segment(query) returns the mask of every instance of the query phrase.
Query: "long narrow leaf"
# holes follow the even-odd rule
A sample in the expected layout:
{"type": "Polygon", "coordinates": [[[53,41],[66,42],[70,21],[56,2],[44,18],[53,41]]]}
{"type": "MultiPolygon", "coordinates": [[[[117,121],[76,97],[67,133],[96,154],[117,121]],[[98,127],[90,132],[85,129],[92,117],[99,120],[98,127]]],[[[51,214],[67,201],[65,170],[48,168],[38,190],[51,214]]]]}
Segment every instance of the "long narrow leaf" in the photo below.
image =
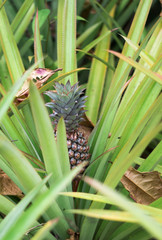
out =
{"type": "MultiPolygon", "coordinates": [[[[95,201],[97,202],[109,204],[113,205],[115,203],[106,197],[102,195],[97,194],[93,194],[80,192],[62,192],[64,193],[60,193],[60,195],[70,196],[70,197],[83,199],[91,201],[95,201]]],[[[142,209],[146,210],[151,214],[156,215],[160,215],[161,217],[162,211],[159,205],[158,205],[156,209],[155,204],[156,201],[155,201],[150,205],[152,206],[142,205],[143,204],[131,203],[137,207],[138,207],[142,209]]]]}
{"type": "Polygon", "coordinates": [[[65,125],[63,118],[61,118],[58,123],[57,128],[57,145],[59,157],[61,162],[60,162],[63,174],[68,174],[66,173],[70,172],[70,166],[68,150],[67,145],[67,141],[65,125]]]}
{"type": "Polygon", "coordinates": [[[33,2],[33,0],[25,0],[18,12],[15,17],[13,21],[12,22],[11,27],[13,32],[15,32],[19,25],[23,19],[27,12],[30,8],[33,2]]]}
{"type": "Polygon", "coordinates": [[[34,49],[35,63],[37,63],[39,61],[38,66],[36,67],[43,68],[45,67],[44,64],[43,60],[41,62],[38,60],[44,59],[43,58],[43,54],[42,50],[41,41],[39,27],[38,13],[38,9],[36,13],[35,24],[34,39],[34,49]]]}
{"type": "MultiPolygon", "coordinates": [[[[55,226],[59,220],[59,219],[56,218],[56,219],[48,221],[34,236],[34,237],[31,238],[31,240],[42,240],[46,238],[47,238],[47,233],[53,229],[54,229],[55,226]]],[[[56,239],[53,235],[51,239],[56,240],[56,239]]]]}
{"type": "Polygon", "coordinates": [[[46,169],[48,174],[53,173],[53,175],[50,181],[51,183],[55,179],[59,179],[62,177],[62,173],[58,154],[56,143],[54,136],[52,125],[46,108],[42,98],[41,97],[38,90],[35,85],[31,82],[30,85],[30,102],[33,115],[37,131],[37,133],[39,140],[42,152],[44,159],[46,169]]]}
{"type": "MultiPolygon", "coordinates": [[[[26,14],[25,13],[23,8],[21,13],[21,8],[20,10],[20,14],[22,14],[22,15],[18,20],[16,19],[14,19],[11,25],[12,30],[13,32],[14,24],[15,22],[17,25],[17,21],[19,23],[18,27],[15,32],[14,35],[15,40],[17,44],[18,44],[23,37],[25,33],[26,29],[28,29],[28,27],[31,22],[31,18],[33,17],[35,11],[35,7],[34,4],[35,3],[31,4],[29,10],[27,7],[27,11],[28,10],[26,14]],[[23,14],[25,14],[24,16],[23,14]]],[[[24,5],[24,7],[25,9],[26,5],[24,5]]],[[[15,18],[18,16],[16,14],[16,17],[15,18]]],[[[32,42],[31,39],[30,42],[32,42]]]]}
{"type": "Polygon", "coordinates": [[[114,204],[120,208],[129,212],[145,229],[155,237],[159,239],[161,239],[162,234],[162,230],[161,226],[155,219],[150,217],[146,211],[134,206],[135,207],[132,206],[133,204],[123,196],[122,196],[118,193],[110,188],[93,179],[90,179],[88,176],[87,178],[86,176],[85,181],[96,189],[105,196],[114,202],[114,204]],[[152,226],[151,228],[149,227],[152,226]]]}
{"type": "Polygon", "coordinates": [[[9,163],[23,187],[24,187],[25,191],[26,192],[30,191],[33,187],[41,181],[41,178],[32,166],[24,156],[7,138],[1,131],[0,133],[0,150],[1,154],[6,161],[7,162],[9,163]],[[31,177],[32,175],[32,179],[31,177]]]}
{"type": "Polygon", "coordinates": [[[15,204],[4,196],[2,195],[0,195],[0,208],[2,213],[6,215],[15,207],[15,204]]]}
{"type": "MultiPolygon", "coordinates": [[[[76,67],[76,0],[69,1],[61,0],[60,0],[58,4],[58,26],[57,24],[58,32],[57,38],[58,62],[58,66],[63,69],[64,73],[75,69],[76,67]]],[[[73,84],[77,82],[77,74],[75,74],[71,76],[70,77],[71,84],[73,84]]],[[[67,81],[68,79],[67,78],[63,81],[67,81]]]]}
{"type": "MultiPolygon", "coordinates": [[[[24,68],[22,60],[20,56],[20,54],[14,38],[13,33],[6,14],[5,9],[3,6],[2,9],[0,11],[0,39],[2,47],[5,57],[12,81],[15,82],[21,77],[24,71],[24,68]]],[[[2,4],[2,0],[0,0],[0,5],[2,4]]]]}
{"type": "MultiPolygon", "coordinates": [[[[132,214],[125,211],[121,211],[105,210],[98,210],[100,209],[92,210],[94,209],[86,210],[79,210],[75,209],[77,210],[70,210],[70,212],[74,212],[73,213],[85,215],[85,216],[99,219],[115,221],[124,222],[128,222],[137,223],[139,222],[132,214]]],[[[157,222],[162,223],[162,217],[159,213],[159,215],[152,215],[152,218],[156,220],[157,222]]]]}
{"type": "Polygon", "coordinates": [[[157,161],[158,163],[158,161],[162,155],[162,141],[160,142],[159,143],[150,154],[141,165],[138,170],[141,171],[148,171],[152,170],[152,169],[154,166],[157,161]]]}
{"type": "Polygon", "coordinates": [[[78,61],[86,54],[82,53],[85,52],[86,53],[87,52],[94,47],[101,41],[110,34],[111,34],[111,31],[107,31],[105,32],[97,38],[90,43],[85,47],[81,50],[83,50],[83,52],[79,54],[78,53],[77,59],[78,61]]]}
{"type": "MultiPolygon", "coordinates": [[[[141,58],[148,64],[150,65],[148,66],[152,66],[155,62],[156,61],[149,53],[144,50],[142,50],[140,54],[141,58]]],[[[135,50],[138,50],[139,46],[137,44],[135,45],[131,40],[124,36],[122,36],[127,43],[135,50]]],[[[162,72],[159,68],[159,72],[161,76],[162,74],[162,72]]]]}
{"type": "Polygon", "coordinates": [[[9,106],[12,102],[14,100],[15,96],[18,91],[22,86],[25,81],[30,74],[33,69],[34,69],[36,65],[37,64],[33,65],[30,69],[26,71],[23,75],[13,86],[6,96],[1,100],[0,105],[0,122],[2,118],[7,111],[9,107],[9,106]]]}
{"type": "MultiPolygon", "coordinates": [[[[63,118],[61,118],[58,123],[57,128],[57,146],[60,163],[60,164],[62,171],[63,175],[70,173],[70,166],[68,150],[67,145],[67,141],[65,124],[63,118]]],[[[67,198],[64,196],[59,196],[58,201],[58,203],[60,207],[63,211],[66,209],[71,209],[73,205],[73,203],[72,199],[67,198]]],[[[70,183],[66,190],[69,191],[73,190],[72,189],[72,187],[70,183]]],[[[74,221],[74,218],[72,214],[71,214],[67,217],[73,221],[74,221]]]]}
{"type": "Polygon", "coordinates": [[[96,29],[100,27],[101,23],[102,22],[99,22],[95,24],[90,27],[83,33],[82,32],[82,36],[81,34],[77,39],[76,44],[77,47],[89,37],[87,36],[90,36],[96,29]]]}
{"type": "MultiPolygon", "coordinates": [[[[111,52],[109,49],[109,52],[114,54],[116,56],[122,59],[126,62],[127,62],[131,65],[147,75],[151,78],[153,79],[161,85],[162,85],[162,76],[158,76],[158,74],[156,74],[149,69],[144,68],[143,66],[136,62],[132,59],[124,56],[124,55],[121,54],[111,50],[111,52]]],[[[162,60],[161,61],[162,63],[162,60]]]]}
{"type": "MultiPolygon", "coordinates": [[[[98,116],[98,113],[100,105],[104,84],[106,73],[107,68],[104,64],[93,58],[88,83],[86,91],[86,95],[88,96],[86,103],[87,116],[88,116],[91,121],[95,124],[97,120],[98,116]]],[[[107,55],[105,49],[109,49],[111,36],[109,34],[108,36],[104,38],[101,42],[97,44],[95,52],[95,55],[99,56],[102,59],[107,62],[108,60],[108,53],[107,55]]],[[[106,26],[104,26],[101,31],[101,36],[108,32],[106,26]]],[[[113,11],[109,14],[111,15],[115,14],[114,13],[114,8],[113,11]]]]}
{"type": "MultiPolygon", "coordinates": [[[[35,220],[50,206],[57,197],[60,191],[66,188],[66,187],[79,172],[83,166],[79,166],[69,174],[61,179],[62,180],[59,180],[55,186],[51,187],[51,189],[46,191],[38,196],[33,203],[19,218],[15,223],[7,232],[1,239],[4,240],[13,239],[11,240],[16,240],[22,237],[25,232],[30,228],[35,220]],[[19,229],[19,231],[16,230],[19,229]]],[[[68,236],[66,232],[62,232],[61,237],[62,235],[62,239],[66,239],[64,238],[68,236]]]]}
{"type": "MultiPolygon", "coordinates": [[[[105,180],[105,184],[110,186],[114,188],[115,187],[116,187],[120,180],[122,176],[127,169],[131,164],[131,160],[133,160],[133,157],[136,157],[140,155],[151,140],[152,139],[156,136],[156,134],[160,131],[161,127],[159,124],[157,127],[151,130],[149,134],[145,136],[142,142],[137,145],[137,148],[134,148],[130,155],[128,155],[128,152],[126,154],[126,150],[123,148],[120,153],[119,155],[121,154],[122,158],[119,157],[121,165],[120,165],[118,161],[115,162],[113,164],[111,168],[113,171],[109,171],[105,180]]],[[[91,229],[94,228],[94,230],[98,222],[98,220],[96,219],[92,227],[91,223],[88,218],[85,218],[85,219],[82,226],[82,233],[83,239],[85,238],[87,229],[88,228],[91,226],[91,229]]],[[[131,142],[140,129],[140,127],[143,128],[142,125],[143,123],[145,127],[146,122],[145,124],[144,122],[151,117],[149,112],[147,112],[147,118],[144,118],[139,125],[139,128],[135,130],[133,135],[131,140],[130,138],[126,146],[125,144],[126,149],[128,145],[132,143],[131,142]]],[[[105,204],[101,203],[97,203],[93,202],[91,205],[90,209],[99,208],[104,208],[105,204]]],[[[151,106],[153,107],[149,110],[152,111],[152,114],[157,110],[161,101],[160,102],[160,98],[157,105],[157,109],[154,109],[155,106],[151,106]],[[153,112],[152,110],[153,108],[153,112]]],[[[94,232],[91,232],[91,239],[93,236],[94,232]]],[[[130,147],[128,151],[130,151],[130,150],[132,146],[130,147]]]]}
{"type": "MultiPolygon", "coordinates": [[[[129,142],[126,143],[124,147],[120,152],[118,156],[115,160],[109,172],[105,181],[105,183],[113,187],[116,187],[125,171],[127,170],[133,160],[133,158],[135,158],[141,154],[147,146],[152,139],[160,132],[162,125],[158,124],[160,125],[157,126],[153,129],[146,135],[144,137],[141,141],[142,142],[138,143],[136,147],[132,150],[130,154],[128,154],[127,150],[126,150],[129,144],[131,144],[131,139],[132,141],[135,136],[135,132],[129,139],[129,142]],[[124,157],[124,156],[127,151],[127,157],[124,157]],[[115,175],[115,172],[118,173],[118,176],[115,175]],[[112,177],[113,175],[113,181],[111,182],[112,177]],[[118,165],[118,167],[116,166],[118,165]],[[122,172],[121,170],[122,168],[122,172]],[[118,161],[118,164],[117,163],[118,161]]],[[[142,122],[138,125],[140,131],[140,128],[144,122],[144,120],[142,124],[142,122]]],[[[135,130],[136,132],[138,131],[136,130],[135,130]]]]}
{"type": "Polygon", "coordinates": [[[38,193],[43,186],[49,179],[49,177],[48,177],[41,182],[31,191],[23,198],[23,201],[22,201],[14,207],[14,208],[6,217],[1,223],[0,226],[0,237],[2,240],[6,233],[7,234],[11,227],[21,216],[25,209],[28,205],[34,198],[38,193]]]}

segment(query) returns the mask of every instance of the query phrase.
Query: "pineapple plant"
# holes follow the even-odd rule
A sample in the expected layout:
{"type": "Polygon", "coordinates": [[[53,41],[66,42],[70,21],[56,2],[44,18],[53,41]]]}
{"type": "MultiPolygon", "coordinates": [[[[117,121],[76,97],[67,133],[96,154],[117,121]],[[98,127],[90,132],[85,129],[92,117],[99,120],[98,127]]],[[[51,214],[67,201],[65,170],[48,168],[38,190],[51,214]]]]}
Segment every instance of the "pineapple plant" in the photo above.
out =
{"type": "Polygon", "coordinates": [[[77,83],[72,86],[68,80],[66,84],[56,82],[54,88],[55,86],[55,91],[50,90],[44,93],[52,100],[45,105],[53,110],[50,116],[53,120],[52,122],[54,126],[54,133],[57,140],[57,125],[60,118],[63,117],[65,123],[67,135],[67,143],[70,162],[71,169],[83,162],[87,162],[86,167],[88,164],[90,156],[89,152],[89,148],[87,144],[87,140],[84,135],[84,134],[79,128],[79,124],[84,120],[83,115],[86,110],[84,110],[84,105],[86,101],[86,96],[82,95],[84,90],[79,88],[77,83]]]}

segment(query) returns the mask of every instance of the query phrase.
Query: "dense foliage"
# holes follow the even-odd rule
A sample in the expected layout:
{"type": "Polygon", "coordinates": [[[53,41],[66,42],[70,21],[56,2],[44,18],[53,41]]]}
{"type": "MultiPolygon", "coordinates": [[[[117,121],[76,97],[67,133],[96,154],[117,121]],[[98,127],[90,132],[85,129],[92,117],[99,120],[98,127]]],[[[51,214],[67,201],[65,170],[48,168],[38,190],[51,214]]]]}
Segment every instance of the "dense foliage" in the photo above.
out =
{"type": "Polygon", "coordinates": [[[122,0],[103,0],[99,1],[93,0],[49,1],[41,0],[37,1],[30,0],[4,1],[0,0],[0,169],[4,170],[0,172],[0,239],[4,240],[33,239],[76,239],[87,240],[152,239],[150,238],[162,239],[162,182],[160,177],[162,173],[162,163],[160,159],[162,153],[161,132],[161,106],[162,100],[161,89],[162,79],[161,62],[161,31],[160,2],[149,0],[138,1],[122,0]],[[78,82],[85,91],[87,98],[85,105],[86,112],[84,126],[89,137],[90,163],[81,179],[77,177],[83,166],[81,165],[71,171],[69,161],[65,123],[63,117],[59,120],[57,128],[57,142],[54,135],[53,126],[45,103],[49,102],[49,97],[44,94],[47,90],[53,90],[54,82],[61,82],[66,84],[69,79],[72,85],[78,82]],[[10,191],[7,184],[3,190],[2,182],[4,175],[9,177],[12,181],[10,191]]]}

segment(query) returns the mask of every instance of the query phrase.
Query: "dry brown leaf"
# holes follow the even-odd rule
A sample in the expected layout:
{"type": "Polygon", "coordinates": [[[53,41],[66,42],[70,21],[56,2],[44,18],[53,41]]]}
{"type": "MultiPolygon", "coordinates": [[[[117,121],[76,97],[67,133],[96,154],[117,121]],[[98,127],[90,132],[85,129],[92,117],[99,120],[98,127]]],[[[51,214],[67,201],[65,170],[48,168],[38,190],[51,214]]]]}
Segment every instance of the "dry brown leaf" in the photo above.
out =
{"type": "Polygon", "coordinates": [[[87,116],[84,112],[83,118],[84,120],[80,122],[79,126],[78,130],[79,128],[79,132],[80,130],[84,135],[84,136],[88,142],[88,139],[94,127],[93,123],[90,121],[90,118],[89,120],[87,116]]]}
{"type": "Polygon", "coordinates": [[[17,196],[21,198],[23,196],[22,192],[12,180],[1,170],[0,175],[0,194],[3,195],[10,195],[17,196]]]}
{"type": "Polygon", "coordinates": [[[28,96],[29,92],[29,84],[32,79],[37,87],[38,88],[40,88],[43,84],[44,83],[54,74],[58,71],[62,70],[63,69],[50,70],[52,69],[42,68],[37,68],[33,70],[30,75],[27,79],[23,85],[21,89],[16,95],[17,100],[20,102],[24,100],[24,98],[26,98],[28,96]]]}
{"type": "Polygon", "coordinates": [[[122,178],[121,181],[125,188],[130,192],[130,196],[138,203],[148,205],[150,204],[157,199],[161,197],[162,197],[162,178],[161,180],[160,175],[157,171],[147,172],[140,172],[135,169],[132,167],[130,167],[126,172],[122,178]]]}
{"type": "Polygon", "coordinates": [[[83,132],[84,134],[84,136],[88,142],[88,139],[94,127],[94,126],[93,124],[87,116],[85,112],[84,114],[83,117],[84,120],[80,122],[79,127],[79,131],[83,132]]]}
{"type": "Polygon", "coordinates": [[[78,232],[74,232],[72,229],[68,229],[67,232],[70,236],[70,238],[68,239],[65,240],[79,240],[79,233],[78,232]]]}
{"type": "Polygon", "coordinates": [[[93,131],[94,125],[91,120],[87,117],[86,113],[84,113],[83,118],[84,120],[80,122],[80,125],[86,126],[87,127],[92,128],[93,131]]]}
{"type": "Polygon", "coordinates": [[[89,127],[87,127],[82,125],[78,127],[78,130],[83,133],[86,140],[88,141],[88,139],[92,131],[93,130],[89,127]]]}

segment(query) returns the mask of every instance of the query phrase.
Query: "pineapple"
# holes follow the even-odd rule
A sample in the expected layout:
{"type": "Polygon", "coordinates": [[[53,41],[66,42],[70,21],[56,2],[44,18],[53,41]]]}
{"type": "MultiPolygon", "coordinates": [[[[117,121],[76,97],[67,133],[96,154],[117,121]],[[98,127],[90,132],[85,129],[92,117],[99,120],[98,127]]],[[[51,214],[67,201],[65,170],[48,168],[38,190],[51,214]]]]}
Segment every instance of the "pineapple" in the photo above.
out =
{"type": "Polygon", "coordinates": [[[67,143],[70,162],[71,169],[83,162],[88,162],[90,156],[89,152],[89,148],[87,145],[87,141],[84,136],[83,132],[82,132],[78,129],[79,125],[80,122],[83,121],[83,114],[85,113],[84,106],[86,96],[83,96],[83,89],[78,88],[78,83],[74,84],[72,87],[69,80],[64,86],[64,84],[60,84],[56,81],[55,86],[56,91],[47,91],[45,94],[51,98],[51,102],[47,103],[46,104],[47,107],[51,108],[53,112],[49,115],[54,121],[53,120],[54,128],[54,133],[57,138],[57,125],[60,118],[63,117],[65,122],[66,127],[67,139],[67,143]]]}

